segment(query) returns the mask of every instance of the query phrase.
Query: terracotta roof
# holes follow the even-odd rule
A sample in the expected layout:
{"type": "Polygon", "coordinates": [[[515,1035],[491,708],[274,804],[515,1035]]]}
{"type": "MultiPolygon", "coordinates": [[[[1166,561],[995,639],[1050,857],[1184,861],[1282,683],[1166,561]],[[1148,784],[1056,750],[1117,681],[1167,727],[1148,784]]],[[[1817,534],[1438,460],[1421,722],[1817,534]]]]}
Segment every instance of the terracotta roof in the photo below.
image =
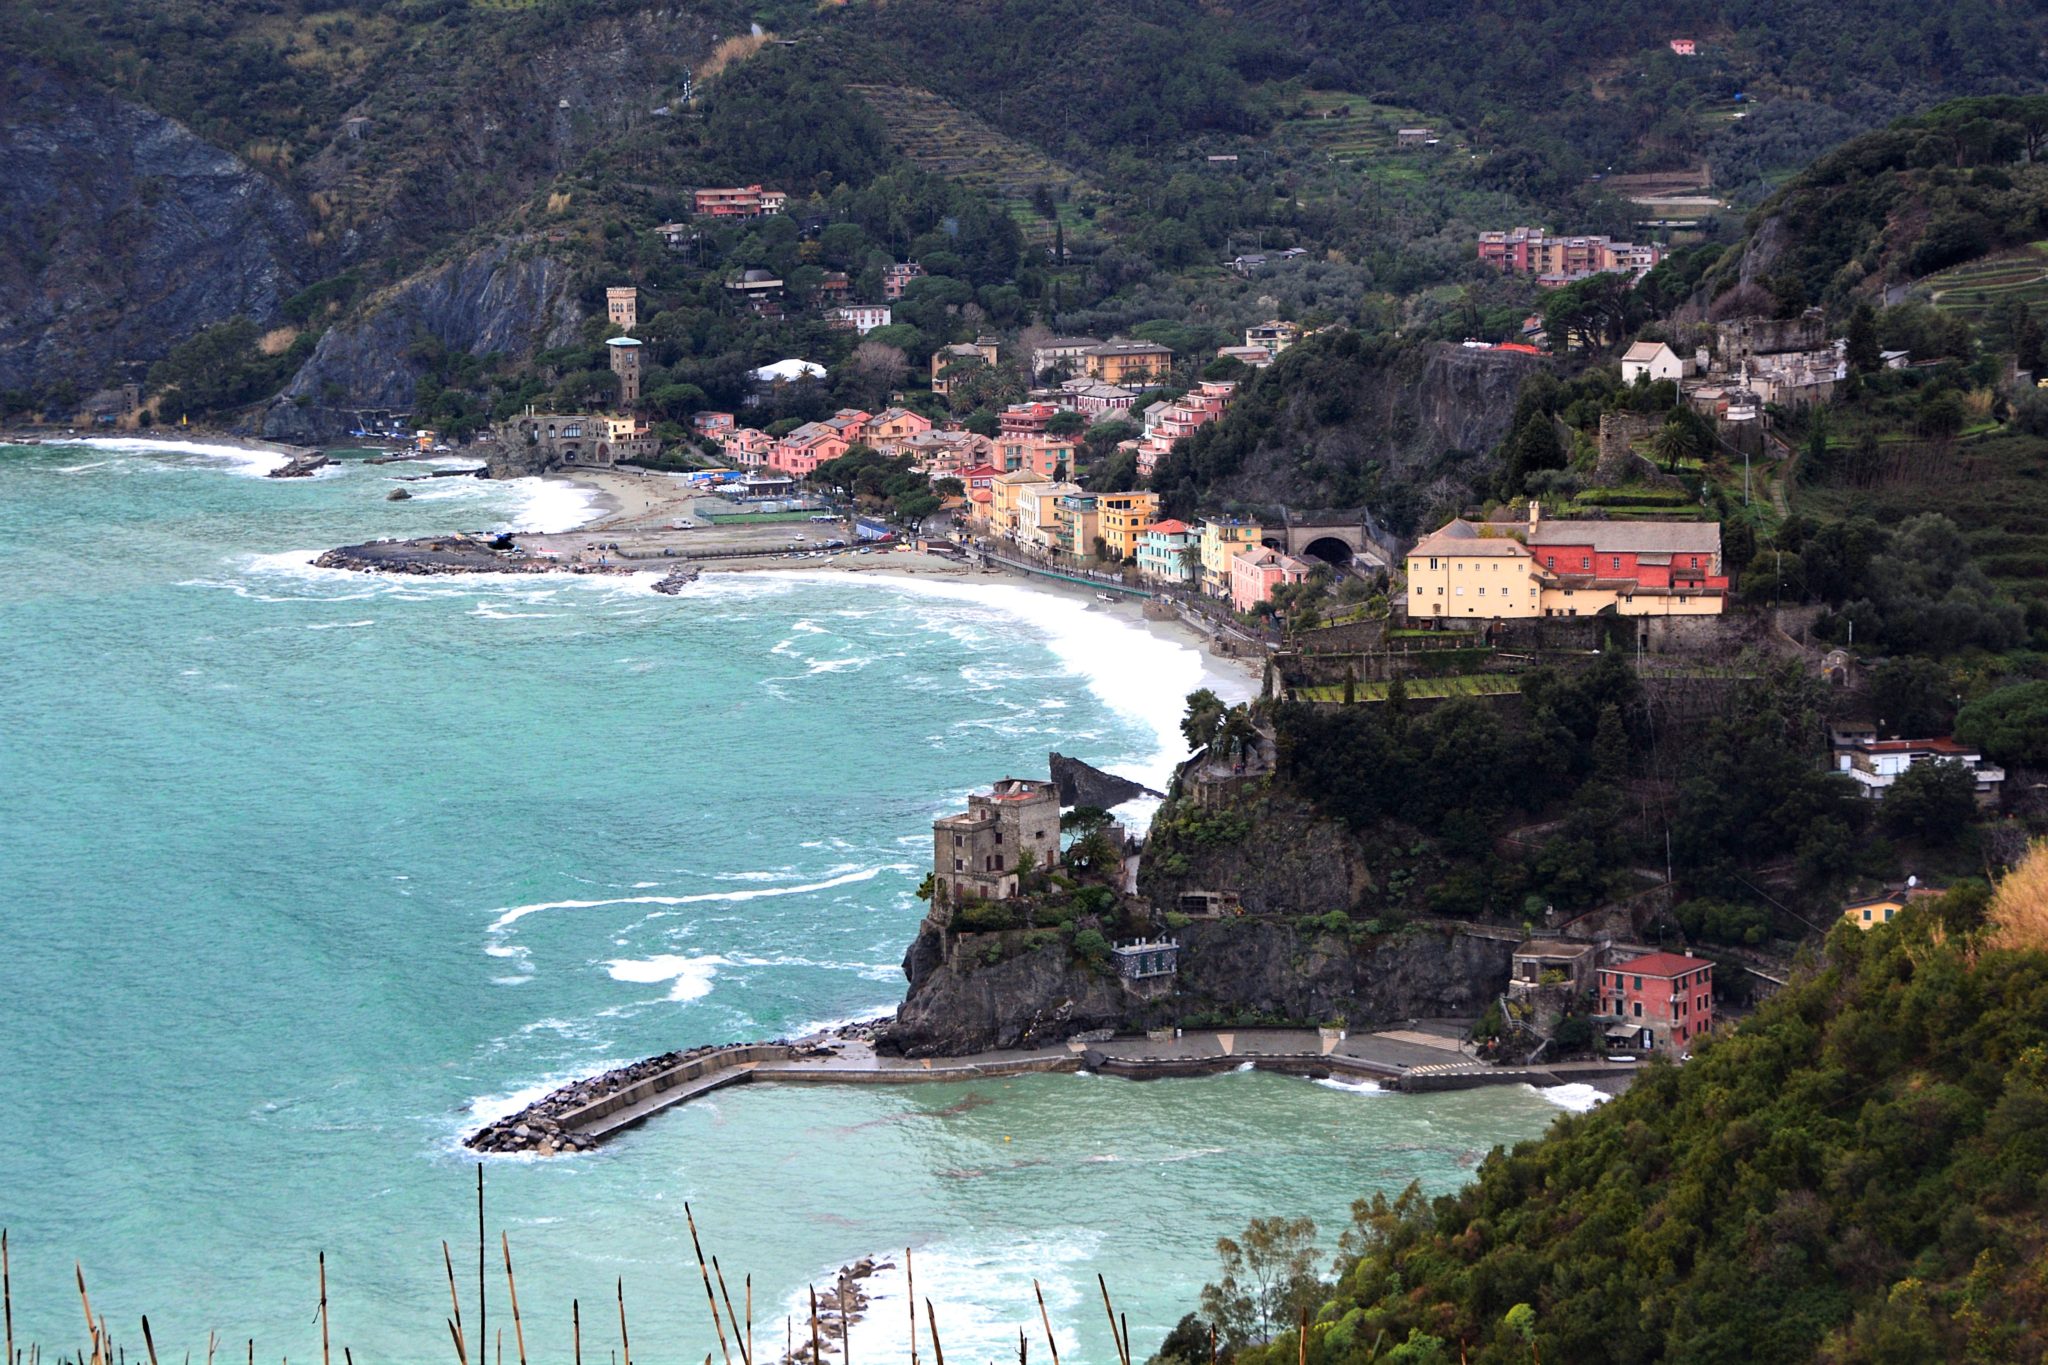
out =
{"type": "Polygon", "coordinates": [[[1143,530],[1147,533],[1156,532],[1169,535],[1186,534],[1191,533],[1191,528],[1185,523],[1175,519],[1168,519],[1146,526],[1143,530]]]}
{"type": "Polygon", "coordinates": [[[1613,969],[1632,975],[1652,976],[1669,978],[1712,967],[1712,962],[1670,952],[1655,952],[1620,964],[1613,969]]]}
{"type": "Polygon", "coordinates": [[[1719,554],[1721,546],[1720,524],[1713,522],[1663,522],[1641,521],[1540,520],[1526,533],[1530,546],[1567,546],[1590,545],[1597,553],[1664,553],[1719,554]]]}

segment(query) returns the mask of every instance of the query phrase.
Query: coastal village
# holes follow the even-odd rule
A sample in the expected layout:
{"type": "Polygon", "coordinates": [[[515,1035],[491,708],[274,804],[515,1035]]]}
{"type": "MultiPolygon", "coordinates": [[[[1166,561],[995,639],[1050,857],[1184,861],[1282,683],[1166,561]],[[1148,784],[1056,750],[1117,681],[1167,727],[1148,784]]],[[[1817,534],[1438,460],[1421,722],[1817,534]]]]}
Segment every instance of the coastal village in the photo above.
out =
{"type": "MultiPolygon", "coordinates": [[[[1843,685],[1854,662],[1792,639],[1793,618],[1740,605],[1720,523],[1700,517],[1657,447],[1658,425],[1621,406],[1600,413],[1588,460],[1611,499],[1530,497],[1473,507],[1404,543],[1364,512],[1236,507],[1172,516],[1152,484],[1165,461],[1231,412],[1244,386],[1320,330],[1274,317],[1211,354],[1187,355],[1141,337],[985,333],[935,350],[926,369],[882,406],[759,427],[746,409],[695,411],[682,438],[659,432],[643,404],[638,291],[608,288],[606,355],[620,395],[611,411],[519,413],[479,444],[493,473],[556,472],[658,490],[582,532],[453,549],[471,568],[507,564],[622,573],[669,564],[685,583],[701,569],[825,558],[843,564],[1029,574],[1181,626],[1263,674],[1257,704],[1234,738],[1198,745],[1167,795],[1168,807],[1225,808],[1262,787],[1273,769],[1273,731],[1257,709],[1285,703],[1334,708],[1449,698],[1512,699],[1522,676],[1625,648],[1659,685],[1682,686],[1746,650],[1785,655],[1843,685]],[[1095,478],[1107,460],[1127,463],[1123,488],[1095,478]],[[889,495],[863,471],[887,471],[889,495]]],[[[474,1139],[480,1146],[573,1151],[682,1098],[739,1078],[869,1070],[906,1080],[954,1074],[946,1050],[1005,1057],[972,1068],[1089,1065],[1157,1075],[1226,1064],[1251,1031],[1195,1036],[1180,1021],[1205,944],[1249,916],[1242,885],[1173,886],[1155,900],[1144,838],[1038,780],[1007,778],[936,823],[926,922],[908,963],[912,992],[894,1026],[799,1044],[791,1054],[684,1059],[690,1086],[650,1085],[644,1067],[575,1096],[588,1114],[558,1096],[474,1139]],[[1051,953],[1054,985],[1010,1003],[1021,1016],[947,1039],[916,1033],[919,999],[1011,959],[1051,953]]],[[[1724,1012],[1743,1013],[1785,980],[1785,963],[1766,954],[1690,951],[1652,886],[1636,902],[1520,927],[1418,921],[1407,930],[1466,942],[1460,973],[1433,996],[1398,1001],[1407,1025],[1353,1036],[1333,999],[1291,1022],[1315,1043],[1276,1036],[1262,1065],[1449,1087],[1544,1073],[1620,1085],[1639,1058],[1683,1058],[1724,1012]],[[1463,1014],[1448,1030],[1416,1018],[1463,1014]]],[[[1828,404],[1849,373],[1845,345],[1814,309],[1792,318],[1739,317],[1712,323],[1684,350],[1659,337],[1622,348],[1621,383],[1635,393],[1662,386],[1700,419],[1721,465],[1773,458],[1769,413],[1828,404]]],[[[1874,802],[1916,764],[1955,764],[1972,773],[1980,805],[1996,808],[2004,772],[1946,734],[1896,734],[1854,718],[1834,728],[1830,764],[1874,802]]],[[[1554,290],[1604,274],[1636,282],[1662,260],[1661,248],[1521,228],[1481,236],[1479,260],[1554,290]]],[[[862,335],[890,326],[892,305],[923,270],[907,260],[885,271],[880,299],[849,298],[843,276],[799,300],[776,277],[749,270],[728,283],[745,308],[778,316],[801,306],[862,335]]],[[[786,195],[752,185],[696,191],[699,216],[727,220],[782,213],[786,195]]],[[[1844,905],[1845,923],[1876,928],[1929,888],[1913,884],[1844,905]]],[[[754,372],[758,394],[824,383],[827,368],[794,356],[754,372]]],[[[1533,316],[1518,340],[1457,346],[1518,364],[1549,340],[1533,316]]],[[[657,230],[671,247],[690,240],[687,222],[657,230]]],[[[373,554],[335,563],[390,568],[373,554]]]]}

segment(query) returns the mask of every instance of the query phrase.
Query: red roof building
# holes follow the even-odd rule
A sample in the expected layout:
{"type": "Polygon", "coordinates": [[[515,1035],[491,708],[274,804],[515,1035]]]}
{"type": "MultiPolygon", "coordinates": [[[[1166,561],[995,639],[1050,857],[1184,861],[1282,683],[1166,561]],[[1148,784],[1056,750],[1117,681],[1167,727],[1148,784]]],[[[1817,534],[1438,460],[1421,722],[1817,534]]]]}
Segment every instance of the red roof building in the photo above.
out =
{"type": "Polygon", "coordinates": [[[1681,1055],[1699,1035],[1713,1026],[1712,962],[1674,953],[1655,952],[1598,970],[1597,985],[1600,1013],[1612,1021],[1607,1033],[1611,1042],[1681,1055]]]}

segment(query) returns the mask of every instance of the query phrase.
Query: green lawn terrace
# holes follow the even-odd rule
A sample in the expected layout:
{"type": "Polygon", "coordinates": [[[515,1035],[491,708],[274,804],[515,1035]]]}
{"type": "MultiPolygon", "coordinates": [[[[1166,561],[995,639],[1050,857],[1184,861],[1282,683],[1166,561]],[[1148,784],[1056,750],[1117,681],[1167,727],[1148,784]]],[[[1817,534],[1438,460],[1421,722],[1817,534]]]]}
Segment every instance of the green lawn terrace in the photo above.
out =
{"type": "Polygon", "coordinates": [[[1428,161],[1469,155],[1470,149],[1444,118],[1402,106],[1376,103],[1364,95],[1341,91],[1303,89],[1292,82],[1267,88],[1278,117],[1274,138],[1321,153],[1334,160],[1397,158],[1412,163],[1418,178],[1424,178],[1428,161]],[[1397,136],[1401,128],[1427,128],[1441,141],[1434,147],[1401,148],[1397,136]]]}
{"type": "Polygon", "coordinates": [[[1913,289],[1936,307],[1976,325],[1985,322],[1992,309],[2003,303],[2023,302],[2033,311],[2048,309],[2048,242],[2036,242],[2027,246],[1970,261],[1924,277],[1913,289]]]}
{"type": "MultiPolygon", "coordinates": [[[[1519,691],[1520,679],[1515,674],[1496,673],[1488,674],[1409,679],[1402,682],[1407,697],[1419,700],[1433,700],[1457,697],[1481,697],[1513,695],[1519,691]]],[[[1292,695],[1299,700],[1320,703],[1344,703],[1345,684],[1303,686],[1293,689],[1292,695]]],[[[1357,703],[1378,703],[1386,701],[1393,683],[1385,681],[1359,681],[1351,685],[1352,702],[1357,703]]]]}

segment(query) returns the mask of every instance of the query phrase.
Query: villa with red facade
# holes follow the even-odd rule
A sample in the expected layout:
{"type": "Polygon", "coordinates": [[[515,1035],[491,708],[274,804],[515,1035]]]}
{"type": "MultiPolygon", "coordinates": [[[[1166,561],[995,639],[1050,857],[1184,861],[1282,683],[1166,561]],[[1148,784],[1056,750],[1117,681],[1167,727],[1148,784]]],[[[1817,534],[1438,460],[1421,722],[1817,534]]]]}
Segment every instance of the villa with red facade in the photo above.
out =
{"type": "Polygon", "coordinates": [[[1712,1029],[1714,1016],[1711,962],[1670,952],[1656,952],[1599,969],[1596,982],[1600,1014],[1609,1020],[1608,1040],[1676,1054],[1684,1053],[1698,1036],[1712,1029]]]}

